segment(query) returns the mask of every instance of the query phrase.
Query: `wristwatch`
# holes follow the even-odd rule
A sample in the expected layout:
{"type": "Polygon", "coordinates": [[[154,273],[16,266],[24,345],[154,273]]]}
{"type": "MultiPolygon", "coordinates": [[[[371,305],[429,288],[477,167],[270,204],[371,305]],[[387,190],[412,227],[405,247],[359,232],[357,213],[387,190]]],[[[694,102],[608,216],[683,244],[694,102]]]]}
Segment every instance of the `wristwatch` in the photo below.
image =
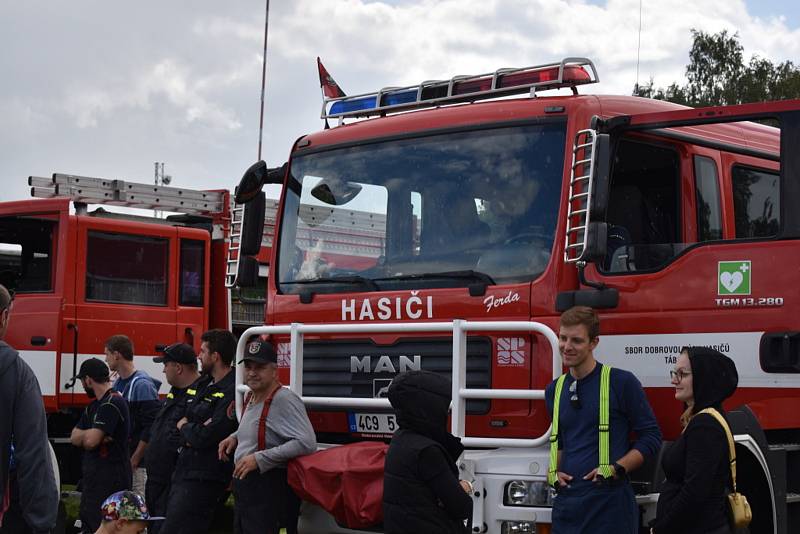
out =
{"type": "Polygon", "coordinates": [[[615,461],[612,465],[613,469],[614,467],[616,477],[619,478],[623,477],[626,475],[626,471],[625,467],[620,464],[616,462],[615,461]]]}

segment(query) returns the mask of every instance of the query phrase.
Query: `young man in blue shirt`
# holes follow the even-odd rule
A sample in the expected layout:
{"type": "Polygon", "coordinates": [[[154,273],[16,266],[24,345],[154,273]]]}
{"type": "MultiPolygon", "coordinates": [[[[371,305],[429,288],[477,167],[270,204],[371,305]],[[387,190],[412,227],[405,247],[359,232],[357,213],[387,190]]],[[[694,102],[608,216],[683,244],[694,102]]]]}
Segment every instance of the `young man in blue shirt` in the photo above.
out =
{"type": "Polygon", "coordinates": [[[113,383],[113,389],[122,395],[128,404],[131,418],[131,429],[129,437],[130,462],[133,475],[133,485],[131,489],[139,494],[145,494],[146,473],[143,461],[150,428],[161,405],[158,395],[161,381],[153,378],[144,371],[135,369],[134,358],[134,348],[130,339],[124,335],[113,335],[105,343],[105,361],[112,372],[116,373],[116,378],[113,383]]]}
{"type": "MultiPolygon", "coordinates": [[[[559,335],[559,348],[564,366],[568,368],[558,401],[558,450],[555,486],[557,490],[552,512],[553,534],[638,534],[639,513],[627,474],[639,468],[647,457],[656,455],[661,445],[661,434],[656,420],[639,381],[630,371],[615,368],[610,370],[608,463],[612,466],[611,474],[600,475],[600,392],[602,364],[595,360],[593,352],[599,343],[599,318],[592,308],[578,306],[564,312],[561,317],[559,335]],[[629,437],[633,432],[637,439],[630,444],[629,437]]],[[[554,410],[556,380],[546,387],[545,400],[551,418],[554,410]]]]}

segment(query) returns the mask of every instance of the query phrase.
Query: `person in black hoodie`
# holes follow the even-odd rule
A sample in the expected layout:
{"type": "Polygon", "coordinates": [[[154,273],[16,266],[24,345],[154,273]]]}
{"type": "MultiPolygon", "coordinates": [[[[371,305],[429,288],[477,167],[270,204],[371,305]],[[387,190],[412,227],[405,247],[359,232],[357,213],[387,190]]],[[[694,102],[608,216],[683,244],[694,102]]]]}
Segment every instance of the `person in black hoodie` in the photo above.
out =
{"type": "Polygon", "coordinates": [[[738,384],[738,375],[734,362],[728,357],[715,350],[702,347],[685,347],[682,351],[671,374],[676,399],[684,402],[686,409],[680,420],[685,428],[681,436],[664,451],[662,465],[666,478],[658,501],[656,518],[651,524],[651,533],[655,534],[679,532],[683,534],[727,534],[731,532],[728,516],[727,493],[731,480],[728,439],[724,429],[712,415],[698,413],[706,408],[714,408],[725,416],[721,403],[733,394],[738,384]]]}
{"type": "Polygon", "coordinates": [[[447,420],[451,397],[451,383],[445,378],[429,371],[410,371],[395,378],[389,388],[388,397],[396,413],[399,429],[392,438],[385,463],[383,504],[385,533],[389,534],[413,532],[419,534],[441,534],[470,532],[463,522],[469,519],[472,510],[471,485],[469,481],[459,480],[456,461],[464,449],[459,440],[447,431],[447,420]]]}

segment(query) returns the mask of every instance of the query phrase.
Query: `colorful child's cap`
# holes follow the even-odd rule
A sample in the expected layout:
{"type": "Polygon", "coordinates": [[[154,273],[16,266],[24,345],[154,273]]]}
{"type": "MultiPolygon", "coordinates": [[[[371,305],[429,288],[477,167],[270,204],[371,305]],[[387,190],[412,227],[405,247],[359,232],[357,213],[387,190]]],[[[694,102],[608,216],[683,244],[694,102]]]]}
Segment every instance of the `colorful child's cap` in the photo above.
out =
{"type": "Polygon", "coordinates": [[[139,521],[152,521],[166,519],[163,517],[152,517],[149,513],[144,498],[140,495],[131,491],[126,490],[117,492],[108,497],[103,503],[101,509],[102,520],[107,521],[114,521],[120,519],[139,521]]]}

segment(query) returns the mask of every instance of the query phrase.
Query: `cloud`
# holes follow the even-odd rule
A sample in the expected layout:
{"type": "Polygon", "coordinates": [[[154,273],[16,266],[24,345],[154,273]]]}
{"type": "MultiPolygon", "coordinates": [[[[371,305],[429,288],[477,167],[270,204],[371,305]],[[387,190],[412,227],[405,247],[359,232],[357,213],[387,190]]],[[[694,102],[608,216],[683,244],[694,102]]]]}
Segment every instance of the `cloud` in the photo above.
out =
{"type": "MultiPolygon", "coordinates": [[[[0,193],[0,199],[27,197],[24,176],[57,171],[149,181],[153,161],[165,161],[178,187],[232,188],[244,169],[257,158],[264,14],[264,0],[243,0],[223,5],[214,0],[143,1],[131,4],[84,0],[79,11],[69,2],[33,1],[0,4],[0,72],[5,73],[0,95],[3,126],[0,135],[0,159],[8,184],[0,193]]],[[[320,94],[314,58],[320,55],[334,78],[350,94],[456,75],[490,72],[502,67],[532,65],[577,55],[594,59],[602,83],[581,91],[630,94],[636,79],[639,14],[639,0],[418,0],[398,1],[332,0],[295,0],[271,3],[263,155],[271,166],[284,162],[295,139],[320,128],[320,94]]],[[[652,76],[658,86],[682,80],[691,44],[690,29],[738,31],[747,56],[753,53],[778,61],[800,57],[800,29],[788,27],[785,17],[751,16],[743,0],[667,0],[644,3],[639,71],[642,83],[652,76]]]]}

